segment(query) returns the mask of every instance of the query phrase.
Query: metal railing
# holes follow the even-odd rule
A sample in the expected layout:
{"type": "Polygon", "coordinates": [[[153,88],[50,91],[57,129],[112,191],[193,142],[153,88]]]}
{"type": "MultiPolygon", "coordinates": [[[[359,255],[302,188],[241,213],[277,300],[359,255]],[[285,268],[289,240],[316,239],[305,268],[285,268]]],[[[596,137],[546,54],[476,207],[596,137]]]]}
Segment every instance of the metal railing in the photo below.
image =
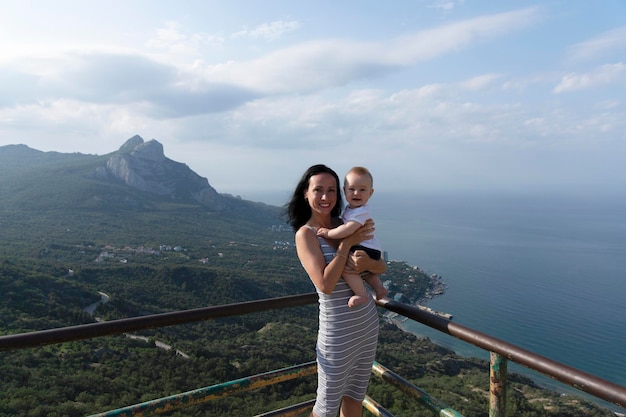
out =
{"type": "Polygon", "coordinates": [[[316,303],[318,298],[316,292],[298,295],[216,306],[128,318],[33,332],[12,335],[0,336],[0,351],[28,348],[79,340],[84,340],[103,336],[126,333],[134,331],[168,326],[240,315],[270,310],[300,306],[316,303]]]}
{"type": "MultiPolygon", "coordinates": [[[[155,413],[161,413],[176,410],[185,407],[196,405],[233,394],[253,390],[281,382],[314,374],[318,371],[315,362],[310,362],[240,379],[194,390],[114,410],[93,415],[88,417],[129,417],[141,415],[146,412],[155,413]]],[[[306,407],[310,406],[307,402],[306,407]]]]}
{"type": "Polygon", "coordinates": [[[506,361],[510,360],[605,401],[626,409],[626,388],[596,376],[550,359],[507,342],[419,309],[397,302],[389,300],[382,300],[377,303],[384,308],[404,316],[490,352],[490,415],[502,416],[506,414],[497,410],[504,407],[506,388],[506,361]]]}
{"type": "MultiPolygon", "coordinates": [[[[490,372],[490,417],[506,417],[505,403],[506,401],[507,359],[541,373],[593,396],[618,406],[626,410],[626,388],[588,373],[555,361],[431,313],[427,311],[388,299],[377,301],[379,306],[459,339],[490,352],[491,361],[490,372]]],[[[4,351],[34,347],[124,333],[140,330],[194,322],[270,310],[301,306],[317,303],[317,293],[309,293],[291,296],[144,316],[20,334],[0,336],[0,351],[4,351]]],[[[411,389],[424,404],[442,416],[457,414],[415,387],[411,389]]],[[[382,408],[368,397],[363,405],[376,415],[386,415],[382,408]]],[[[385,379],[397,379],[384,376],[386,371],[379,371],[379,375],[385,379]]],[[[377,372],[375,364],[373,373],[377,372]]]]}

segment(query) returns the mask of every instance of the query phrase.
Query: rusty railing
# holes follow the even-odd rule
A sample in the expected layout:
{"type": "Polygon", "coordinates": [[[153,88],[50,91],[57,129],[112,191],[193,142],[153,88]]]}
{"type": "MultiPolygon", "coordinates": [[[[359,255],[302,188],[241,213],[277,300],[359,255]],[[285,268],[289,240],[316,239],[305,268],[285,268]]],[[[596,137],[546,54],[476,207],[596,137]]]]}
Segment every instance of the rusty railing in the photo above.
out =
{"type": "MultiPolygon", "coordinates": [[[[451,321],[421,309],[388,299],[384,299],[376,302],[381,307],[404,316],[490,352],[490,417],[506,417],[505,402],[507,371],[507,361],[509,360],[534,370],[595,397],[626,409],[626,388],[585,372],[558,362],[451,321]]],[[[300,306],[317,303],[317,293],[308,293],[291,296],[151,315],[20,334],[0,336],[0,351],[28,348],[118,334],[147,329],[194,322],[270,310],[300,306]]],[[[375,374],[396,385],[398,381],[419,400],[441,416],[460,415],[400,378],[393,375],[380,364],[375,363],[373,369],[375,374]]],[[[375,415],[388,415],[386,411],[368,397],[363,405],[375,415]]],[[[210,387],[202,395],[215,395],[210,391],[220,388],[210,387]]],[[[282,414],[265,414],[268,415],[294,415],[285,410],[282,414]]],[[[297,374],[288,369],[276,371],[297,374]]],[[[311,406],[306,404],[295,406],[301,408],[311,406]]],[[[276,379],[272,372],[270,379],[276,379]]],[[[265,380],[262,376],[258,381],[265,380]]]]}

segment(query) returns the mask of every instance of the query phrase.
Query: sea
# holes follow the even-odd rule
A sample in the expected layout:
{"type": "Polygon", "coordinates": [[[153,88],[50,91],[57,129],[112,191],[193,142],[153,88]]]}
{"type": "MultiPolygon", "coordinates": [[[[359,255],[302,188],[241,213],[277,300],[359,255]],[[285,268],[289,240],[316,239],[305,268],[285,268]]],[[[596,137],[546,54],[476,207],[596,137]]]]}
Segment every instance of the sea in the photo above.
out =
{"type": "MultiPolygon", "coordinates": [[[[444,294],[425,303],[434,310],[452,314],[455,322],[626,387],[626,193],[508,192],[386,192],[377,190],[370,202],[376,225],[376,234],[390,260],[400,260],[441,277],[447,288],[444,294]]],[[[400,325],[407,331],[449,348],[461,355],[489,360],[489,352],[410,320],[406,320],[400,325]]],[[[519,365],[510,362],[508,370],[530,377],[541,385],[566,395],[579,395],[623,414],[626,410],[595,399],[573,388],[519,365]]],[[[268,203],[281,205],[287,198],[268,203]]]]}
{"type": "MultiPolygon", "coordinates": [[[[428,301],[426,305],[434,310],[452,314],[453,321],[626,387],[626,195],[598,195],[546,193],[416,193],[386,194],[376,192],[371,201],[376,227],[376,234],[391,260],[401,260],[442,277],[448,288],[443,295],[428,301]]],[[[452,349],[461,355],[489,360],[488,352],[408,319],[402,325],[405,330],[452,349]]],[[[578,391],[519,365],[510,363],[509,371],[524,374],[543,386],[565,394],[583,395],[578,391]]],[[[626,412],[622,408],[610,407],[615,411],[626,412]]]]}

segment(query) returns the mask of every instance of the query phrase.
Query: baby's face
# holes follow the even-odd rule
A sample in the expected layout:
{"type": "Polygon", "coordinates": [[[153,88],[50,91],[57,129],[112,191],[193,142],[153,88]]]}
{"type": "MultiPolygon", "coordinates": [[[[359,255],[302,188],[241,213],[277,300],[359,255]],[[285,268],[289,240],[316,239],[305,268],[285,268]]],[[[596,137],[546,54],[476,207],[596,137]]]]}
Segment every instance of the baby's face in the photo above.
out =
{"type": "Polygon", "coordinates": [[[349,173],[345,179],[344,188],[344,192],[347,201],[350,207],[359,207],[366,204],[373,193],[372,183],[368,175],[361,175],[353,173],[349,173]]]}

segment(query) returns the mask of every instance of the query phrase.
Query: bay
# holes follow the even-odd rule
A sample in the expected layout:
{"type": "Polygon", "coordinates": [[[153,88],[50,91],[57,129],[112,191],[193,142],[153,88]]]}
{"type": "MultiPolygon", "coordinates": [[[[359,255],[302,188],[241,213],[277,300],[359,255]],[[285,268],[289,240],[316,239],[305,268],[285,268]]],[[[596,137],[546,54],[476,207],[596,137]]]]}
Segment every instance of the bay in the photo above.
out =
{"type": "MultiPolygon", "coordinates": [[[[445,294],[426,303],[433,309],[452,314],[456,322],[626,387],[626,283],[626,206],[623,196],[462,194],[407,193],[397,194],[377,192],[370,201],[376,222],[376,233],[390,259],[401,260],[442,276],[448,288],[445,294]]],[[[403,325],[406,330],[448,347],[463,355],[487,359],[489,353],[415,322],[407,321],[403,325]]],[[[572,390],[524,368],[512,365],[510,370],[523,373],[551,388],[566,392],[572,390]]]]}

